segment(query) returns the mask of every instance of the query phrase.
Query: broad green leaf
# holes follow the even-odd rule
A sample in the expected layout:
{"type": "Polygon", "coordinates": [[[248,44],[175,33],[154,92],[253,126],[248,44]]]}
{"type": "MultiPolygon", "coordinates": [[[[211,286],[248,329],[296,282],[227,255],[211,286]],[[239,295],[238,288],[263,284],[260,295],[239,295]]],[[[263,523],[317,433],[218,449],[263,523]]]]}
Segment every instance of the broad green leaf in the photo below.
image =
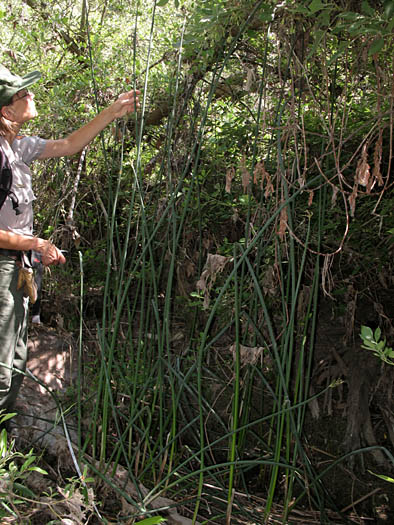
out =
{"type": "Polygon", "coordinates": [[[161,7],[165,5],[170,1],[168,0],[159,0],[156,4],[156,6],[161,7]]]}
{"type": "Polygon", "coordinates": [[[384,40],[383,38],[379,38],[373,42],[368,51],[368,55],[371,56],[376,54],[380,52],[384,45],[384,40]]]}
{"type": "Polygon", "coordinates": [[[340,18],[345,20],[352,21],[358,20],[360,17],[361,16],[357,13],[353,12],[347,12],[339,15],[340,18]]]}
{"type": "Polygon", "coordinates": [[[364,0],[362,3],[361,8],[363,13],[369,16],[374,16],[375,12],[366,0],[364,0]]]}
{"type": "Polygon", "coordinates": [[[384,13],[387,18],[391,18],[394,14],[394,1],[392,0],[386,0],[384,4],[384,13]]]}
{"type": "Polygon", "coordinates": [[[44,475],[47,475],[48,473],[47,471],[37,466],[33,466],[29,468],[29,471],[32,471],[37,472],[44,475]]]}
{"type": "Polygon", "coordinates": [[[312,1],[309,6],[309,11],[310,9],[311,14],[313,14],[322,9],[326,7],[326,5],[320,0],[312,0],[312,1]]]}
{"type": "Polygon", "coordinates": [[[344,31],[347,30],[348,25],[345,23],[338,23],[332,30],[333,34],[340,34],[344,31]]]}
{"type": "Polygon", "coordinates": [[[256,15],[260,20],[267,21],[271,21],[272,19],[273,8],[265,3],[260,6],[260,7],[257,14],[256,15]]]}
{"type": "Polygon", "coordinates": [[[363,339],[372,340],[373,338],[373,332],[371,328],[367,326],[363,325],[361,327],[361,336],[363,339]]]}
{"type": "Polygon", "coordinates": [[[35,493],[23,484],[14,481],[13,486],[15,490],[16,490],[18,494],[24,497],[29,498],[34,500],[37,497],[35,493]]]}
{"type": "Polygon", "coordinates": [[[374,337],[377,342],[380,339],[381,335],[381,331],[380,327],[377,327],[374,333],[374,337]]]}
{"type": "Polygon", "coordinates": [[[288,10],[293,13],[296,13],[308,15],[310,14],[310,11],[306,8],[302,6],[299,6],[295,8],[289,8],[288,10]]]}
{"type": "Polygon", "coordinates": [[[351,36],[355,36],[362,35],[365,33],[366,27],[365,29],[365,24],[363,24],[363,20],[359,20],[354,22],[348,27],[348,31],[351,36]]]}
{"type": "Polygon", "coordinates": [[[0,423],[2,423],[10,419],[16,415],[16,413],[7,413],[0,416],[0,423]]]}
{"type": "Polygon", "coordinates": [[[28,457],[21,467],[21,472],[24,472],[36,459],[36,457],[35,456],[32,456],[28,457]]]}
{"type": "Polygon", "coordinates": [[[321,11],[317,17],[318,23],[319,21],[320,26],[324,26],[327,27],[330,25],[331,17],[331,10],[327,9],[325,9],[321,11]]]}
{"type": "Polygon", "coordinates": [[[308,53],[307,58],[314,56],[316,50],[320,45],[323,38],[325,34],[325,32],[319,29],[318,28],[315,32],[314,37],[314,41],[313,45],[308,53]]]}
{"type": "Polygon", "coordinates": [[[3,429],[0,434],[0,457],[4,457],[6,455],[7,451],[7,433],[5,429],[3,429]]]}
{"type": "Polygon", "coordinates": [[[135,525],[155,525],[166,521],[166,519],[161,517],[150,517],[152,518],[143,519],[145,520],[136,523],[135,525]]]}
{"type": "Polygon", "coordinates": [[[363,29],[363,34],[365,34],[376,35],[380,37],[382,33],[382,28],[380,25],[376,24],[369,24],[368,26],[364,26],[363,29]]]}
{"type": "Polygon", "coordinates": [[[265,22],[270,22],[272,19],[272,12],[264,12],[260,14],[259,15],[259,19],[265,22]]]}

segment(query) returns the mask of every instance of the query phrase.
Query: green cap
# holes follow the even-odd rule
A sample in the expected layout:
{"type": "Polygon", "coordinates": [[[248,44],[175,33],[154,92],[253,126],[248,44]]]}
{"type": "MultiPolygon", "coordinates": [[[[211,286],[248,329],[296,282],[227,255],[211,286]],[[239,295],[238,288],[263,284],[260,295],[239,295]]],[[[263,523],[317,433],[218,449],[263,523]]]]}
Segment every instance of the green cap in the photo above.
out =
{"type": "Polygon", "coordinates": [[[1,107],[10,103],[13,96],[17,92],[28,87],[38,80],[39,80],[42,74],[38,71],[34,71],[22,77],[13,74],[5,67],[0,65],[0,107],[1,107]]]}

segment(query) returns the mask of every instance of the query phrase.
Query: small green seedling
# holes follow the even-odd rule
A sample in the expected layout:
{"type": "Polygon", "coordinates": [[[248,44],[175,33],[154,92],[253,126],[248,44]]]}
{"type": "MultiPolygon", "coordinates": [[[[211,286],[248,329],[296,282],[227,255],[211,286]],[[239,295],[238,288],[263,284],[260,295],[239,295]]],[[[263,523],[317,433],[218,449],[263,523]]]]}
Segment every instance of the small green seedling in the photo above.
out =
{"type": "Polygon", "coordinates": [[[378,326],[374,332],[370,327],[366,326],[361,326],[361,331],[360,336],[363,342],[362,347],[373,352],[376,357],[377,357],[387,364],[394,365],[394,351],[391,347],[387,347],[386,338],[381,339],[381,330],[378,326]]]}
{"type": "Polygon", "coordinates": [[[388,476],[380,474],[377,474],[369,470],[367,471],[369,472],[375,476],[381,479],[391,483],[394,483],[394,479],[388,476]]]}

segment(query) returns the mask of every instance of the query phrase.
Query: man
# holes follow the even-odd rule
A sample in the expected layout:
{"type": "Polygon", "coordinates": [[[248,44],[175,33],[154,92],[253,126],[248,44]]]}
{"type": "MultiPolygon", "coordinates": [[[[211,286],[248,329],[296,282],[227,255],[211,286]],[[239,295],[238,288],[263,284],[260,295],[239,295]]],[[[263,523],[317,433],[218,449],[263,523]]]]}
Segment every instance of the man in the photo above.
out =
{"type": "Polygon", "coordinates": [[[38,116],[33,95],[27,88],[40,79],[41,74],[35,71],[22,77],[14,74],[4,67],[0,65],[0,146],[9,163],[12,173],[13,181],[11,189],[13,196],[6,199],[0,210],[0,409],[11,410],[22,382],[27,360],[27,317],[28,299],[26,292],[29,288],[18,281],[28,254],[32,249],[40,253],[42,264],[46,266],[65,263],[65,258],[59,249],[47,240],[33,236],[33,214],[32,205],[35,198],[31,184],[30,164],[33,160],[72,155],[80,151],[108,125],[114,120],[136,110],[139,105],[138,96],[140,91],[131,91],[120,95],[117,100],[82,127],[63,139],[55,140],[47,140],[37,137],[18,137],[20,130],[24,123],[38,116]],[[15,198],[18,205],[15,211],[15,198]]]}

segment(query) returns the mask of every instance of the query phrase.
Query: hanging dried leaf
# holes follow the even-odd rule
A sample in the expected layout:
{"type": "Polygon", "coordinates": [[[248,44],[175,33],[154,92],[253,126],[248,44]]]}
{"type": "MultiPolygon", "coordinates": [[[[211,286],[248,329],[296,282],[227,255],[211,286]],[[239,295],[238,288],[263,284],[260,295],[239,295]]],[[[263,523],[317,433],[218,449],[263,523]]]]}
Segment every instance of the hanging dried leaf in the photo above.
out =
{"type": "Polygon", "coordinates": [[[232,258],[219,255],[215,254],[208,254],[206,262],[203,270],[201,274],[200,278],[196,284],[197,289],[202,291],[204,294],[204,301],[203,305],[204,309],[208,308],[210,301],[210,291],[213,285],[216,280],[218,273],[222,272],[228,262],[232,260],[232,258]]]}
{"type": "Polygon", "coordinates": [[[205,250],[209,250],[212,244],[212,239],[208,237],[204,237],[202,241],[202,245],[205,250]]]}
{"type": "Polygon", "coordinates": [[[260,187],[262,188],[265,177],[265,173],[264,162],[258,162],[255,167],[254,172],[253,171],[254,176],[253,180],[254,184],[258,184],[259,179],[261,179],[260,183],[260,187]]]}
{"type": "Polygon", "coordinates": [[[350,207],[350,213],[352,217],[354,217],[356,204],[357,192],[357,186],[355,183],[352,194],[349,196],[348,200],[350,207]]]}
{"type": "Polygon", "coordinates": [[[269,197],[274,191],[274,189],[271,178],[270,174],[266,171],[264,162],[263,161],[256,164],[254,171],[254,184],[258,184],[260,178],[260,188],[263,189],[265,182],[265,190],[264,194],[265,198],[269,197]]]}
{"type": "Polygon", "coordinates": [[[246,158],[244,154],[241,160],[240,165],[240,166],[242,178],[242,184],[244,192],[246,194],[249,187],[251,179],[251,175],[246,167],[246,158]]]}
{"type": "Polygon", "coordinates": [[[255,74],[253,68],[247,68],[247,75],[246,82],[244,85],[244,90],[248,92],[252,91],[254,83],[255,83],[255,74]]]}
{"type": "Polygon", "coordinates": [[[267,198],[273,194],[274,190],[270,175],[267,172],[266,181],[266,187],[264,195],[266,199],[267,198]]]}
{"type": "Polygon", "coordinates": [[[383,180],[382,175],[380,169],[381,166],[382,152],[383,130],[380,127],[379,132],[379,136],[377,141],[375,145],[374,154],[374,164],[373,171],[372,175],[374,180],[377,180],[379,186],[383,186],[383,180]]]}
{"type": "Polygon", "coordinates": [[[234,179],[235,175],[235,171],[234,167],[232,167],[228,169],[226,173],[226,182],[225,191],[228,193],[232,192],[231,191],[232,180],[234,179]]]}
{"type": "Polygon", "coordinates": [[[302,188],[306,185],[304,184],[306,184],[305,173],[303,173],[298,179],[298,183],[301,189],[302,188]]]}
{"type": "Polygon", "coordinates": [[[321,280],[323,293],[328,296],[332,298],[331,292],[334,286],[334,282],[332,276],[331,268],[334,260],[334,255],[330,254],[323,257],[323,262],[322,275],[321,280]]]}
{"type": "Polygon", "coordinates": [[[368,187],[370,176],[370,167],[368,163],[367,145],[366,142],[363,146],[360,160],[359,160],[357,165],[355,178],[357,183],[363,186],[368,187]]]}
{"type": "Polygon", "coordinates": [[[285,207],[281,210],[280,217],[280,223],[278,233],[279,236],[282,241],[284,240],[287,227],[288,216],[286,207],[285,207]]]}
{"type": "MultiPolygon", "coordinates": [[[[252,365],[256,364],[258,360],[263,357],[264,347],[250,347],[244,346],[240,344],[239,348],[241,367],[249,364],[252,365]]],[[[237,346],[235,342],[230,348],[230,352],[232,353],[234,361],[236,360],[236,350],[237,346]]]]}
{"type": "Polygon", "coordinates": [[[240,218],[239,213],[237,208],[234,208],[233,211],[233,213],[231,217],[232,222],[235,224],[239,221],[240,218]]]}
{"type": "Polygon", "coordinates": [[[331,200],[331,205],[333,208],[336,204],[337,196],[339,191],[338,187],[334,186],[333,187],[333,192],[331,200]]]}
{"type": "Polygon", "coordinates": [[[275,271],[275,266],[271,265],[266,267],[262,278],[262,289],[264,293],[273,297],[277,296],[278,290],[278,284],[279,286],[277,275],[275,271]]]}
{"type": "Polygon", "coordinates": [[[309,208],[312,205],[314,196],[314,191],[310,190],[312,191],[309,191],[308,206],[309,208]]]}
{"type": "Polygon", "coordinates": [[[190,260],[187,260],[184,264],[185,273],[188,278],[192,277],[194,275],[196,267],[194,263],[190,260]]]}

